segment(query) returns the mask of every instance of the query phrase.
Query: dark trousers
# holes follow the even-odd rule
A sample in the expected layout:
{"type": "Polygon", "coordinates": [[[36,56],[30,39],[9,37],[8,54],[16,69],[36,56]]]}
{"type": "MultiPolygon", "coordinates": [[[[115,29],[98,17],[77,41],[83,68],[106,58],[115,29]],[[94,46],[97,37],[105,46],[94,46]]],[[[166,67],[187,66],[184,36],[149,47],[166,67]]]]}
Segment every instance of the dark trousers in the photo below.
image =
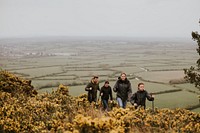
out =
{"type": "Polygon", "coordinates": [[[104,110],[108,109],[108,100],[104,99],[102,101],[104,110]]]}

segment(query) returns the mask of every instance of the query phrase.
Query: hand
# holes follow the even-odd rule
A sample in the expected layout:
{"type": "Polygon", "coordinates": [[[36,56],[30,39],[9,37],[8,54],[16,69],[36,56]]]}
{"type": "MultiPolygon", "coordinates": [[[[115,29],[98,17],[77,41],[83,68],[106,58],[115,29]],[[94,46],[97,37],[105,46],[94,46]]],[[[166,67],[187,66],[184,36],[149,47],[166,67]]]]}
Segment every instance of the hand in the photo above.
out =
{"type": "Polygon", "coordinates": [[[134,103],[134,106],[137,106],[137,103],[134,103]]]}
{"type": "Polygon", "coordinates": [[[99,94],[102,96],[103,96],[103,93],[99,94]]]}
{"type": "Polygon", "coordinates": [[[92,87],[90,87],[89,90],[92,90],[92,87]]]}
{"type": "Polygon", "coordinates": [[[150,93],[151,98],[152,98],[156,97],[152,94],[154,93],[150,93]]]}

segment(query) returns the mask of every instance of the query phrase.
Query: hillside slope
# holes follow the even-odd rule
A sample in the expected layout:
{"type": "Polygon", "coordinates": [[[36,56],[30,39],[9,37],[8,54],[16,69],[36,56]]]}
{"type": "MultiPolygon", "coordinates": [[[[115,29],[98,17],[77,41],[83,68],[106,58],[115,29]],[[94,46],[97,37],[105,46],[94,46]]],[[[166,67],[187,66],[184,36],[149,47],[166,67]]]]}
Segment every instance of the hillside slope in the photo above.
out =
{"type": "Polygon", "coordinates": [[[135,110],[132,106],[126,108],[128,109],[123,109],[116,107],[116,104],[112,105],[114,106],[112,110],[108,112],[104,112],[99,108],[95,108],[90,105],[87,100],[86,96],[88,95],[84,94],[78,97],[73,97],[69,95],[68,87],[60,85],[57,90],[50,93],[38,94],[37,92],[31,84],[31,81],[20,78],[6,71],[0,71],[0,132],[53,132],[69,132],[82,133],[113,132],[111,133],[120,132],[120,133],[127,132],[183,132],[200,132],[200,114],[196,113],[183,109],[176,109],[172,110],[168,109],[155,109],[154,111],[150,109],[139,109],[135,110]]]}

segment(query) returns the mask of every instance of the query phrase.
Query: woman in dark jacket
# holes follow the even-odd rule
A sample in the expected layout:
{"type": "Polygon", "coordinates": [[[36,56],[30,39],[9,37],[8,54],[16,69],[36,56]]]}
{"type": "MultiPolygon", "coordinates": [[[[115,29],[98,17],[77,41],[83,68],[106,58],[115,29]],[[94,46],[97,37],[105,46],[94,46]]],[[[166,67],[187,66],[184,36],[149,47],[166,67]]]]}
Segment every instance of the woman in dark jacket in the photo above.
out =
{"type": "Polygon", "coordinates": [[[123,108],[126,108],[127,100],[129,100],[130,96],[132,93],[131,83],[130,82],[127,78],[125,73],[121,73],[121,75],[118,79],[115,85],[114,86],[113,91],[117,93],[117,101],[119,106],[123,108]]]}
{"type": "Polygon", "coordinates": [[[146,106],[146,99],[150,100],[148,101],[153,101],[154,100],[154,96],[150,95],[144,88],[144,83],[139,83],[138,86],[138,91],[132,95],[130,103],[131,101],[132,105],[134,105],[136,109],[138,106],[144,107],[145,110],[146,106]]]}
{"type": "Polygon", "coordinates": [[[108,102],[110,96],[111,103],[113,99],[112,94],[112,90],[110,86],[109,85],[109,81],[105,81],[105,82],[104,86],[101,87],[100,94],[104,109],[104,110],[108,110],[108,102]]]}
{"type": "Polygon", "coordinates": [[[94,76],[91,81],[92,82],[88,83],[85,89],[85,91],[88,91],[88,100],[90,103],[98,101],[97,100],[97,90],[99,90],[100,91],[98,79],[98,76],[94,76]]]}

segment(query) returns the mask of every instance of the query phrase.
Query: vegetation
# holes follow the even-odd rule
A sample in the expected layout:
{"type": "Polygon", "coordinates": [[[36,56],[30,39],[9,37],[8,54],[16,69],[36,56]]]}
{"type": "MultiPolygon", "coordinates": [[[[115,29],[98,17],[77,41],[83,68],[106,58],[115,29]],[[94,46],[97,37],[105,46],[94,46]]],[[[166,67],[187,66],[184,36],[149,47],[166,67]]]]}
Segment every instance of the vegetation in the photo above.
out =
{"type": "MultiPolygon", "coordinates": [[[[6,71],[1,71],[0,76],[0,132],[34,132],[38,133],[45,132],[50,132],[52,133],[57,132],[61,133],[64,132],[68,133],[72,132],[77,133],[101,133],[110,132],[114,133],[119,132],[117,133],[142,132],[200,132],[200,114],[196,113],[183,109],[176,109],[172,110],[168,109],[159,109],[155,108],[155,110],[148,109],[144,110],[145,109],[140,108],[136,110],[134,107],[130,106],[126,109],[118,108],[116,104],[112,104],[113,108],[110,112],[103,112],[97,105],[96,108],[87,101],[87,95],[85,94],[81,95],[77,97],[73,97],[69,95],[68,87],[61,85],[60,84],[57,90],[50,93],[38,94],[31,85],[29,80],[28,85],[25,79],[19,78],[12,74],[6,71]]],[[[96,104],[99,105],[100,103],[96,104]]]]}
{"type": "MultiPolygon", "coordinates": [[[[200,87],[200,58],[199,58],[196,63],[197,64],[197,68],[193,66],[192,66],[188,69],[184,69],[184,71],[186,75],[185,77],[190,83],[195,84],[196,87],[200,87]]],[[[197,52],[199,55],[200,57],[200,36],[198,32],[196,31],[197,32],[192,32],[192,34],[191,34],[194,41],[196,41],[198,45],[197,52]]]]}

